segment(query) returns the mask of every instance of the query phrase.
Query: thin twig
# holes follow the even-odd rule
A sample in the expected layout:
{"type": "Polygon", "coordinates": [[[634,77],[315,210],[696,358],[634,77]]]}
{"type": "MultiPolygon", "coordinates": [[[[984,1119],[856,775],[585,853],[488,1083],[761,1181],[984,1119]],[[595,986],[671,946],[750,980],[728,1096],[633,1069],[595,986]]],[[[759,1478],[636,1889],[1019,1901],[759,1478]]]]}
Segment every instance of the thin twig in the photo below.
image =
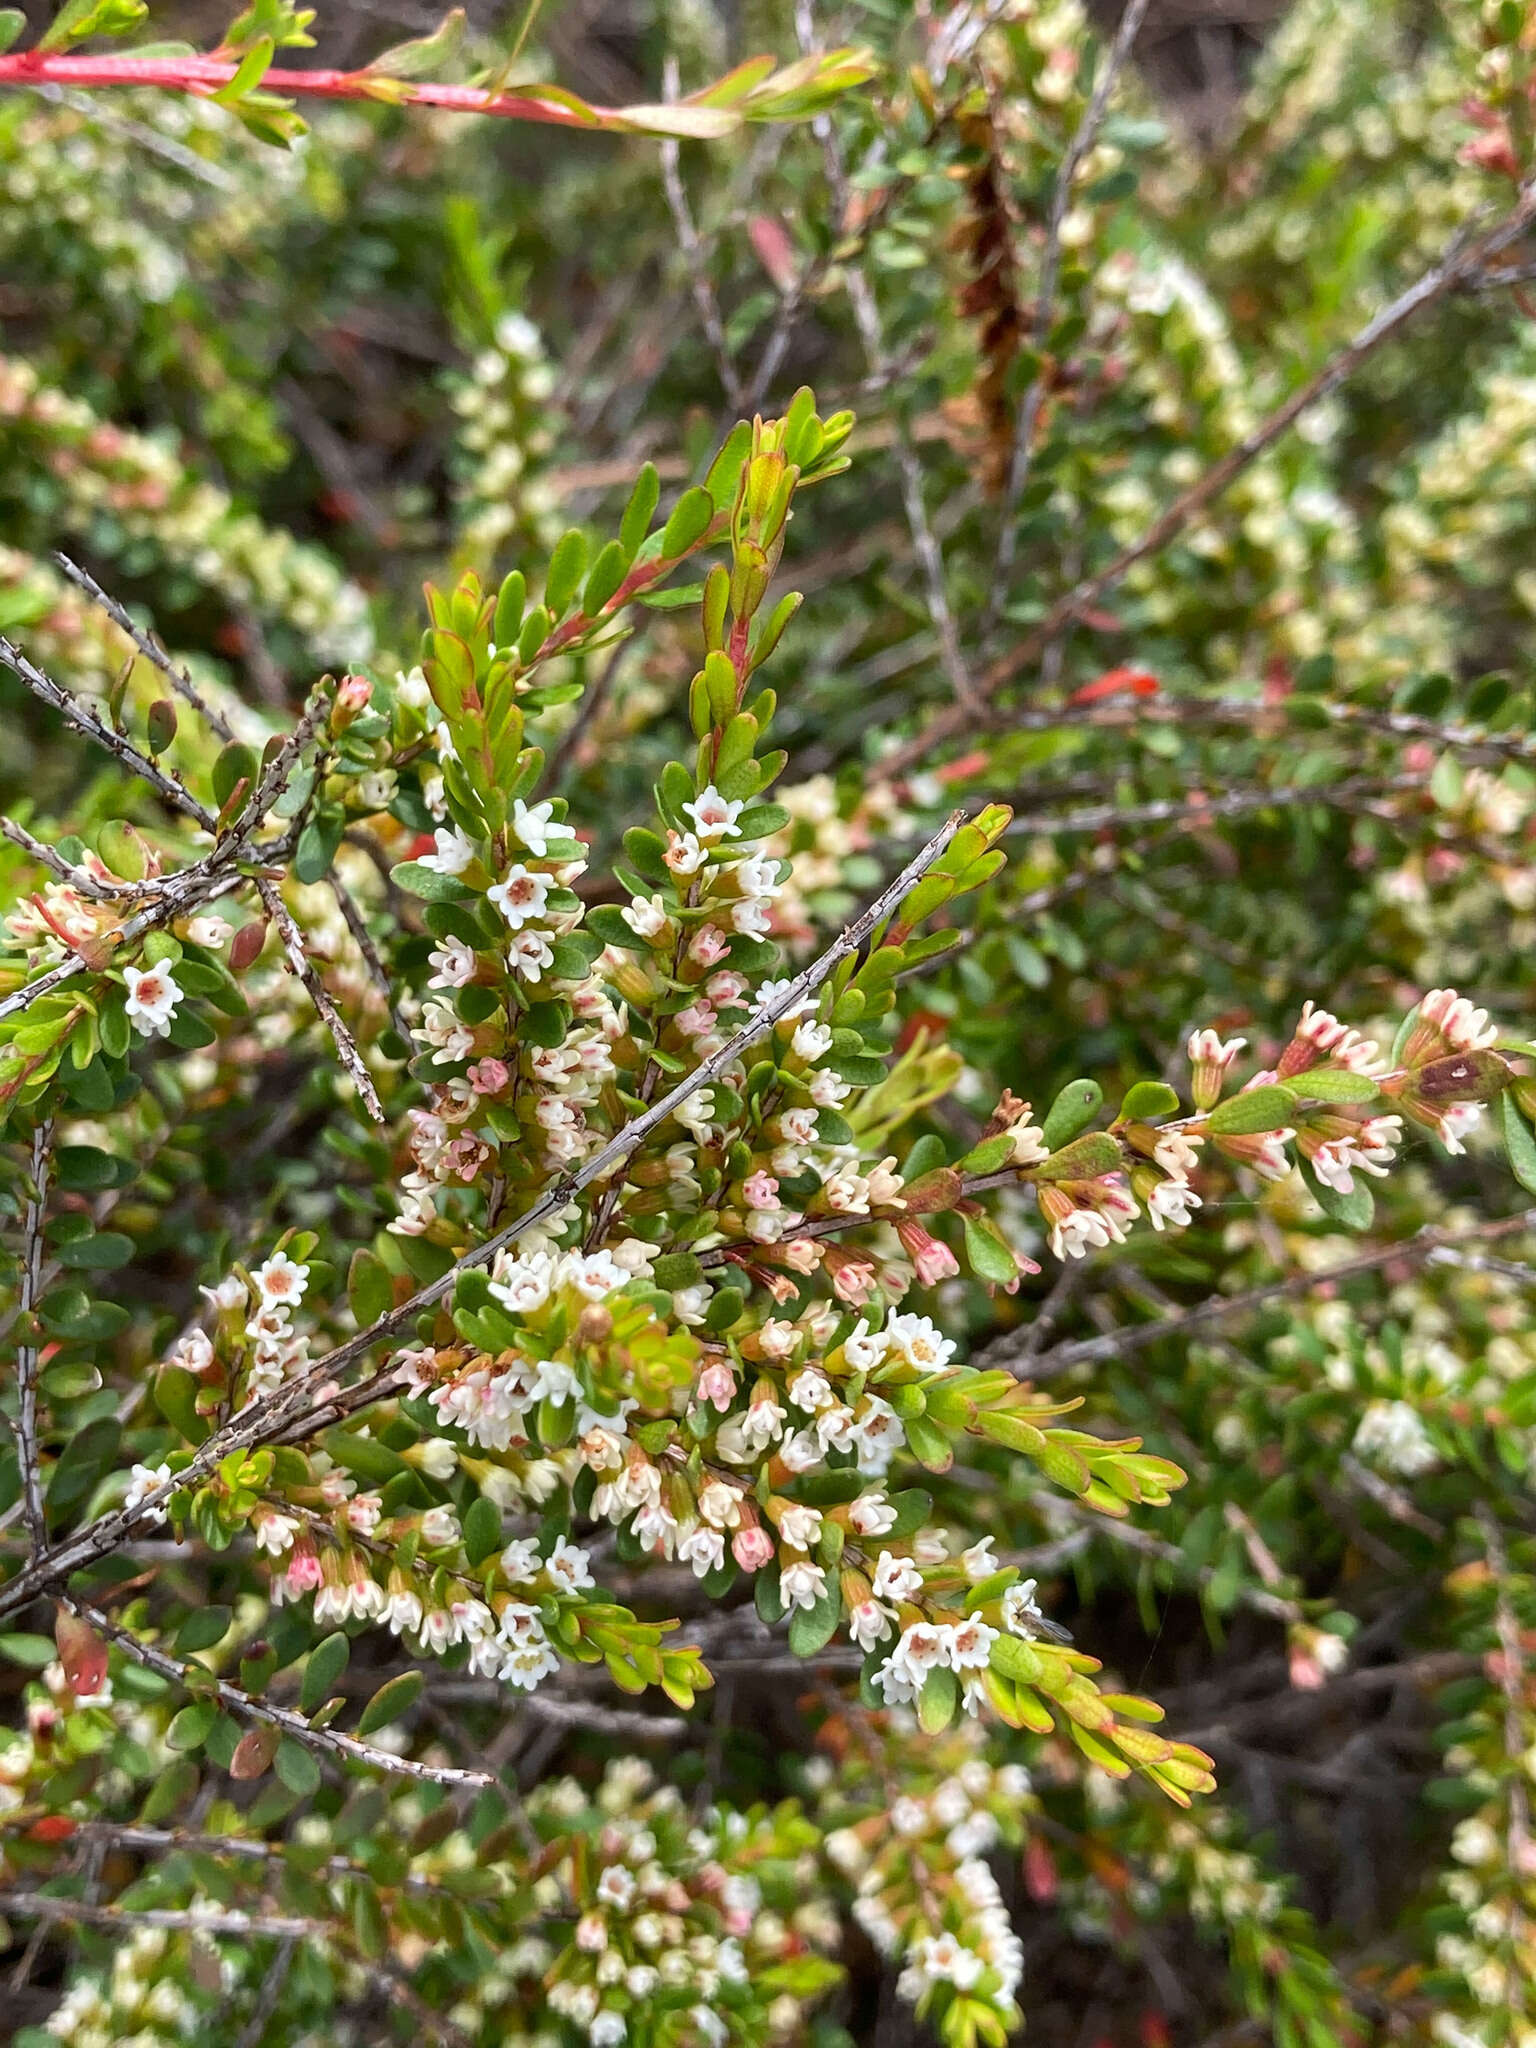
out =
{"type": "Polygon", "coordinates": [[[23,827],[8,817],[0,817],[0,835],[6,838],[77,892],[94,900],[107,901],[143,893],[143,885],[124,881],[105,882],[66,860],[54,849],[37,839],[23,827]]]}
{"type": "MultiPolygon", "coordinates": [[[[692,216],[680,172],[680,151],[677,139],[664,138],[659,149],[666,198],[689,277],[690,287],[704,332],[714,355],[726,401],[732,411],[740,411],[743,393],[741,383],[724,327],[708,264],[708,258],[692,216]]],[[[678,69],[676,59],[669,56],[664,62],[663,91],[666,101],[676,100],[678,93],[678,69]]]]}
{"type": "Polygon", "coordinates": [[[891,916],[914,883],[938,860],[962,823],[964,812],[956,811],[858,918],[816,959],[763,1004],[737,1032],[665,1095],[616,1133],[582,1165],[553,1183],[522,1215],[461,1257],[446,1273],[315,1363],[308,1371],[272,1395],[251,1403],[207,1440],[184,1469],[132,1510],[119,1509],[100,1517],[0,1589],[0,1613],[15,1612],[42,1590],[118,1547],[151,1507],[161,1505],[175,1490],[194,1484],[231,1450],[277,1438],[325,1383],[409,1326],[422,1312],[451,1294],[460,1274],[487,1264],[501,1250],[544,1222],[626,1157],[681,1104],[720,1075],[747,1049],[820,987],[834,969],[891,916]]]}
{"type": "Polygon", "coordinates": [[[124,1908],[112,1905],[93,1905],[77,1899],[40,1893],[0,1890],[0,1914],[11,1917],[69,1923],[111,1930],[130,1930],[141,1927],[224,1935],[273,1936],[298,1939],[330,1937],[334,1932],[324,1924],[292,1916],[260,1915],[199,1905],[188,1908],[124,1908]]]}
{"type": "Polygon", "coordinates": [[[104,590],[90,574],[61,552],[53,551],[52,559],[68,579],[73,583],[130,639],[140,652],[167,680],[173,690],[199,714],[219,737],[229,743],[239,736],[223,713],[205,699],[184,669],[178,669],[163,648],[135,622],[124,606],[104,590]]]}
{"type": "Polygon", "coordinates": [[[301,982],[331,1036],[340,1061],[353,1080],[370,1117],[382,1124],[386,1119],[373,1082],[350,1031],[337,1010],[307,952],[303,935],[283,900],[277,886],[264,878],[256,882],[257,892],[282,941],[290,969],[301,982]]]}
{"type": "MultiPolygon", "coordinates": [[[[907,421],[898,413],[893,418],[893,445],[909,532],[926,587],[928,609],[939,641],[941,656],[957,706],[972,715],[980,709],[975,685],[966,664],[954,615],[949,603],[942,552],[929,520],[923,490],[922,468],[907,421]]],[[[846,288],[871,377],[882,378],[889,369],[883,327],[873,287],[858,260],[845,265],[846,288]]],[[[822,116],[815,125],[822,144],[827,176],[838,218],[846,218],[849,211],[849,187],[839,145],[831,123],[822,116]]]]}
{"type": "MultiPolygon", "coordinates": [[[[1182,1340],[1197,1331],[1316,1288],[1345,1281],[1397,1261],[1428,1261],[1442,1245],[1456,1242],[1440,1227],[1425,1227],[1413,1237],[1381,1246],[1339,1265],[1291,1276],[1229,1296],[1217,1298],[1170,1316],[1055,1347],[1045,1353],[1029,1377],[1054,1376],[1072,1367],[1103,1363],[1165,1340],[1182,1340]]],[[[981,1367],[1014,1366],[1027,1331],[1008,1331],[984,1347],[971,1362],[981,1367]]],[[[1536,1209],[1482,1226],[1477,1235],[1494,1238],[1536,1228],[1536,1209]]]]}
{"type": "MultiPolygon", "coordinates": [[[[1328,397],[1417,315],[1482,271],[1489,260],[1525,233],[1536,214],[1535,179],[1522,186],[1518,200],[1504,218],[1480,236],[1469,236],[1464,226],[1451,240],[1439,260],[1361,329],[1318,372],[1238,442],[1102,568],[1082,580],[1052,604],[1034,627],[978,680],[978,695],[989,700],[1035,661],[1062,629],[1080,618],[1139,563],[1156,555],[1312,408],[1328,397]]],[[[911,741],[882,758],[881,775],[890,780],[917,765],[930,765],[935,748],[971,729],[975,714],[954,703],[938,711],[911,741]]]]}
{"type": "MultiPolygon", "coordinates": [[[[315,1727],[301,1715],[275,1706],[224,1680],[210,1676],[205,1666],[192,1666],[199,1694],[205,1696],[210,1689],[234,1712],[276,1728],[310,1748],[393,1774],[439,1784],[486,1786],[496,1783],[492,1774],[426,1763],[401,1757],[330,1728],[315,1727]]],[[[188,1665],[148,1645],[90,1605],[67,1598],[66,1604],[92,1627],[138,1663],[183,1686],[189,1677],[188,1665]]]]}
{"type": "Polygon", "coordinates": [[[46,1528],[39,1459],[37,1408],[37,1375],[40,1351],[27,1327],[42,1294],[43,1240],[54,1125],[51,1115],[39,1124],[33,1134],[30,1164],[30,1185],[23,1225],[23,1242],[18,1309],[23,1323],[23,1339],[17,1349],[18,1413],[16,1435],[26,1517],[34,1556],[46,1547],[46,1528]]]}
{"type": "Polygon", "coordinates": [[[1072,202],[1072,189],[1081,168],[1096,142],[1116,80],[1128,57],[1148,9],[1149,0],[1128,0],[1081,121],[1060,163],[1047,220],[1045,244],[1041,259],[1032,344],[1040,363],[1016,413],[1013,446],[1001,513],[996,559],[981,638],[988,638],[1002,609],[1018,545],[1017,510],[1032,464],[1038,419],[1046,395],[1051,367],[1045,354],[1055,322],[1062,249],[1062,229],[1072,202]]]}
{"type": "Polygon", "coordinates": [[[285,1937],[280,1943],[264,1975],[252,2010],[235,2044],[235,2048],[257,2048],[281,1997],[292,1963],[295,1937],[285,1937]]]}
{"type": "Polygon", "coordinates": [[[1519,1984],[1514,1975],[1514,1956],[1525,1944],[1529,1922],[1518,1899],[1536,1871],[1536,1847],[1532,1841],[1530,1795],[1527,1783],[1526,1690],[1522,1632],[1509,1593],[1509,1562],[1499,1523],[1484,1502],[1475,1511],[1495,1586],[1495,1621],[1500,1647],[1498,1682],[1504,1699],[1503,1742],[1508,1768],[1504,1781],[1507,1809],[1506,1832],[1507,1861],[1512,1884],[1507,1996],[1512,2002],[1519,1984]]]}
{"type": "Polygon", "coordinates": [[[211,832],[215,824],[215,814],[112,727],[89,705],[65,691],[24,655],[10,640],[0,633],[0,662],[10,669],[26,687],[88,737],[96,741],[157,792],[163,800],[211,832]]]}

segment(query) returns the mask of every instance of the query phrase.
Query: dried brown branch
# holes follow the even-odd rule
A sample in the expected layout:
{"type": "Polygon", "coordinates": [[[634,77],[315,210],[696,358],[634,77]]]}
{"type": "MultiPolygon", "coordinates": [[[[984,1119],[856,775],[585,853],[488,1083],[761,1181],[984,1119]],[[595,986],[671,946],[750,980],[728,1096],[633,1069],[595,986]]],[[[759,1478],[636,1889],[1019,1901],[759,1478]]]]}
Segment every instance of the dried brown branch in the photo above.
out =
{"type": "Polygon", "coordinates": [[[289,967],[304,987],[316,1011],[329,1032],[344,1070],[350,1075],[371,1118],[382,1124],[386,1119],[372,1079],[346,1023],[340,1015],[308,953],[303,934],[283,900],[278,887],[264,878],[255,883],[261,900],[282,941],[289,967]]]}
{"type": "Polygon", "coordinates": [[[123,605],[104,590],[90,574],[61,552],[55,551],[52,558],[61,571],[130,639],[141,654],[166,678],[172,689],[187,702],[221,739],[229,743],[238,737],[233,727],[221,712],[207,701],[184,669],[179,669],[160,645],[134,621],[123,605]]]}

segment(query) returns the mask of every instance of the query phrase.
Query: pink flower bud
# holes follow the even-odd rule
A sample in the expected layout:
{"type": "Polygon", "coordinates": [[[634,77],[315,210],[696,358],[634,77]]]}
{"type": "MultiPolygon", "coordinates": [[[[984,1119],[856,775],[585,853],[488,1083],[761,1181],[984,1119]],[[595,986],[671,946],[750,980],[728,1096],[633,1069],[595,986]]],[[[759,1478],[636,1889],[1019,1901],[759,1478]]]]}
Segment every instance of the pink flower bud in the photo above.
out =
{"type": "Polygon", "coordinates": [[[497,1095],[507,1088],[510,1076],[506,1063],[494,1057],[487,1056],[468,1069],[467,1078],[476,1093],[482,1095],[497,1095]]]}
{"type": "Polygon", "coordinates": [[[767,1532],[760,1525],[738,1530],[732,1540],[732,1554],[739,1567],[745,1572],[754,1572],[770,1562],[774,1554],[774,1546],[767,1532]]]}
{"type": "Polygon", "coordinates": [[[914,1219],[903,1219],[896,1224],[898,1237],[914,1265],[919,1283],[928,1287],[959,1273],[959,1264],[953,1252],[914,1219]]]}
{"type": "Polygon", "coordinates": [[[708,1365],[700,1375],[697,1386],[698,1398],[710,1403],[722,1413],[728,1409],[736,1394],[736,1380],[730,1365],[721,1359],[708,1365]]]}
{"type": "Polygon", "coordinates": [[[728,955],[729,947],[727,939],[716,927],[707,924],[700,927],[688,949],[688,958],[707,969],[716,966],[728,955]]]}

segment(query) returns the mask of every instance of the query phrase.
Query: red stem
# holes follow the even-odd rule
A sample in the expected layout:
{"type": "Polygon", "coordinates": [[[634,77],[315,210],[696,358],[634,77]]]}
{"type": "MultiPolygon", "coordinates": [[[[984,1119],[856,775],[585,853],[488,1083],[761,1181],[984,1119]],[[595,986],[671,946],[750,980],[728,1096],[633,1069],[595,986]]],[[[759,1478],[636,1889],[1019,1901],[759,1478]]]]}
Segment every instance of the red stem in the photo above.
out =
{"type": "MultiPolygon", "coordinates": [[[[620,109],[590,107],[591,120],[559,101],[506,93],[492,94],[474,86],[386,80],[376,74],[319,69],[301,70],[273,67],[263,75],[261,89],[301,97],[380,100],[403,101],[445,109],[578,128],[603,128],[624,122],[620,109]]],[[[50,84],[88,89],[115,86],[150,87],[210,97],[234,78],[238,64],[213,57],[137,58],[130,55],[69,55],[34,51],[0,55],[0,86],[50,84]]]]}

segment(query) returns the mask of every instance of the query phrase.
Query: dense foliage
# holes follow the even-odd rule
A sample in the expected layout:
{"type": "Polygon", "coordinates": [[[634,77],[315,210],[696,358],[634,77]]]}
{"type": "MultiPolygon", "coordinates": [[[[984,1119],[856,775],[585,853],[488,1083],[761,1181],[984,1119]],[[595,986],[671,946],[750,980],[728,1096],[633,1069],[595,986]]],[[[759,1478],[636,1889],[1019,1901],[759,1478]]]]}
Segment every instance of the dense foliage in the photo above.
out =
{"type": "Polygon", "coordinates": [[[6,1341],[0,1469],[0,1907],[22,2043],[757,2044],[1248,2041],[1536,2048],[1536,1159],[1533,455],[1536,12],[1515,0],[1298,0],[1209,152],[1152,103],[1129,55],[1144,0],[1102,41],[1075,0],[836,10],[681,10],[639,36],[622,107],[547,86],[537,18],[315,72],[310,17],[261,0],[210,48],[144,43],[138,0],[72,0],[41,39],[0,11],[0,1314],[6,1341]]]}

